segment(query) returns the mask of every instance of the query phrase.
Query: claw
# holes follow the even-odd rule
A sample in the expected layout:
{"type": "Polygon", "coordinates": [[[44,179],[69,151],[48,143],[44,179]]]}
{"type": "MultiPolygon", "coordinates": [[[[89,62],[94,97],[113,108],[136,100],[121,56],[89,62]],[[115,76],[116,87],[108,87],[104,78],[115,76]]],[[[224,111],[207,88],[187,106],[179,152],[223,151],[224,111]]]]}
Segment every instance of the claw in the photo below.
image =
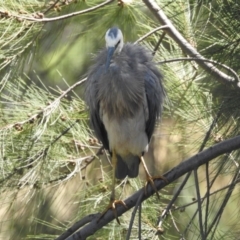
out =
{"type": "Polygon", "coordinates": [[[169,182],[168,181],[165,177],[161,176],[156,177],[152,177],[149,172],[146,165],[144,160],[142,155],[141,158],[140,158],[143,165],[143,167],[145,171],[147,182],[146,180],[145,187],[145,194],[146,196],[146,192],[147,184],[150,183],[156,194],[159,200],[160,198],[160,197],[158,193],[158,191],[154,183],[154,180],[157,179],[161,179],[165,181],[165,182],[169,182]]]}
{"type": "Polygon", "coordinates": [[[115,200],[110,200],[110,202],[107,208],[106,209],[101,215],[97,221],[98,223],[100,220],[106,213],[109,209],[112,209],[114,215],[116,220],[117,220],[117,221],[120,226],[120,222],[117,215],[116,206],[117,204],[121,204],[122,205],[126,208],[127,208],[127,205],[121,200],[117,200],[113,199],[115,200]]]}
{"type": "Polygon", "coordinates": [[[168,181],[165,177],[161,176],[155,177],[150,176],[152,175],[147,174],[147,178],[144,189],[145,189],[145,196],[147,193],[147,184],[150,183],[156,194],[159,200],[160,198],[160,197],[157,189],[154,183],[154,180],[158,179],[162,179],[163,180],[167,183],[168,181]]]}

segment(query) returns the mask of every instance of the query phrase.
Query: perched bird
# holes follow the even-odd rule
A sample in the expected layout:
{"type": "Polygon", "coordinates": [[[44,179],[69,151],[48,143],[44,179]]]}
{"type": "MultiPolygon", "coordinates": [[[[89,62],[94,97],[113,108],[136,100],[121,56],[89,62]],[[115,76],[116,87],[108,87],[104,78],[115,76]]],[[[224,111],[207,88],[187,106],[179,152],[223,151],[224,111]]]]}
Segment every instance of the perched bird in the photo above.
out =
{"type": "Polygon", "coordinates": [[[86,84],[86,102],[89,107],[91,124],[95,132],[96,136],[102,143],[105,149],[109,151],[111,155],[114,175],[110,204],[114,209],[116,203],[125,203],[115,200],[115,178],[122,179],[128,176],[133,179],[138,176],[140,162],[142,162],[148,179],[154,188],[153,179],[149,173],[143,159],[144,153],[148,151],[148,145],[154,130],[156,121],[160,118],[161,114],[164,97],[164,89],[162,83],[162,76],[158,69],[152,60],[152,55],[142,46],[129,43],[124,44],[122,32],[119,28],[113,27],[108,30],[105,35],[106,45],[106,49],[102,50],[95,58],[95,64],[91,67],[86,84]]]}

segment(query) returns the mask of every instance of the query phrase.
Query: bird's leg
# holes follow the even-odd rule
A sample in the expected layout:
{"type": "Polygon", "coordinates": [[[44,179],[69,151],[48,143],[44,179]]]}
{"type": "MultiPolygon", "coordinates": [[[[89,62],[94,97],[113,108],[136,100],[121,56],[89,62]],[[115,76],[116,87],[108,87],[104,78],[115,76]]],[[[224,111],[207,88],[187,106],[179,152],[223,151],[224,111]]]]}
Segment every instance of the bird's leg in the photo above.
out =
{"type": "Polygon", "coordinates": [[[110,203],[115,200],[115,183],[116,181],[115,174],[117,162],[117,158],[115,150],[113,150],[112,153],[112,164],[113,168],[112,175],[113,173],[112,178],[112,190],[110,198],[110,203]]]}
{"type": "Polygon", "coordinates": [[[166,182],[168,182],[166,178],[162,176],[154,177],[151,176],[148,170],[143,157],[142,155],[141,158],[140,158],[143,165],[144,170],[146,175],[145,192],[146,195],[146,192],[147,184],[150,183],[156,194],[159,199],[160,199],[160,197],[158,193],[158,191],[154,183],[154,180],[157,179],[162,179],[166,182]]]}
{"type": "Polygon", "coordinates": [[[104,212],[101,215],[98,220],[99,221],[105,214],[109,209],[113,209],[112,210],[116,219],[118,223],[119,225],[120,223],[120,222],[118,218],[116,208],[116,204],[120,204],[124,205],[125,208],[127,208],[126,204],[121,200],[116,200],[115,197],[115,173],[117,162],[117,158],[115,150],[113,150],[112,153],[112,163],[113,169],[112,190],[110,198],[110,202],[108,206],[104,212]]]}

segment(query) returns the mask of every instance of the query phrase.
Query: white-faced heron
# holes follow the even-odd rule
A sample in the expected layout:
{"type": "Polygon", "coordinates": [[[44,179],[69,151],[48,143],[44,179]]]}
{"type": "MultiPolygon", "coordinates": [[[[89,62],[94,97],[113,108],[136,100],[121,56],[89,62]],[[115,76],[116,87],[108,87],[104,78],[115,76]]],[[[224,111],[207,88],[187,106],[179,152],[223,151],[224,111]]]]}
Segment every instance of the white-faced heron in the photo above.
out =
{"type": "Polygon", "coordinates": [[[148,146],[155,127],[156,122],[161,116],[164,95],[164,91],[162,83],[162,76],[158,69],[152,60],[152,56],[144,47],[128,43],[124,44],[121,30],[115,27],[108,29],[105,36],[106,44],[106,49],[102,50],[97,56],[94,64],[90,70],[86,84],[86,102],[89,107],[91,124],[95,132],[96,136],[103,144],[104,148],[110,152],[112,158],[113,172],[113,182],[110,206],[114,211],[116,203],[125,203],[115,200],[115,178],[122,179],[128,176],[132,178],[138,177],[140,161],[142,163],[147,176],[147,180],[154,187],[153,179],[149,173],[143,159],[144,153],[148,151],[148,146]]]}

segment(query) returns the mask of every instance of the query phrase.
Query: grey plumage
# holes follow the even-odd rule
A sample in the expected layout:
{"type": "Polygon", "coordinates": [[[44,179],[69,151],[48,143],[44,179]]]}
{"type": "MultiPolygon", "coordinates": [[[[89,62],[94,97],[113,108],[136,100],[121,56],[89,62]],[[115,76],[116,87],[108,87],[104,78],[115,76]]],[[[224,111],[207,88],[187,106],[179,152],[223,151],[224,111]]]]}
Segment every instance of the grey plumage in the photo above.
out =
{"type": "Polygon", "coordinates": [[[91,67],[86,84],[86,102],[89,107],[91,124],[95,132],[97,138],[102,142],[105,149],[109,150],[110,154],[113,150],[116,152],[117,160],[115,174],[116,178],[122,179],[127,175],[132,178],[138,176],[140,158],[144,153],[148,151],[148,144],[153,133],[156,121],[161,114],[164,96],[164,90],[162,84],[162,76],[152,60],[152,56],[144,47],[128,43],[123,45],[122,32],[117,28],[112,28],[107,31],[106,36],[107,49],[102,50],[95,59],[95,64],[91,67]]]}

